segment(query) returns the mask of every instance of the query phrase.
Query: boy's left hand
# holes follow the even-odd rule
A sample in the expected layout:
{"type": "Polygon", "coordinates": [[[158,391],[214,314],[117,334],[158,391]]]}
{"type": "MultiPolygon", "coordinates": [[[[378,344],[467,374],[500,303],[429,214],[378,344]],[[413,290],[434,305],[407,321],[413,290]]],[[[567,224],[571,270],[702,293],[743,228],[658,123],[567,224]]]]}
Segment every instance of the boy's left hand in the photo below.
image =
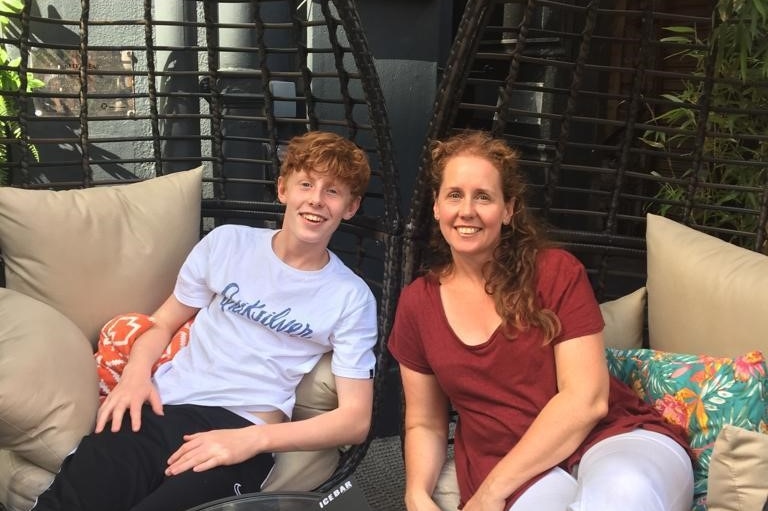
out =
{"type": "Polygon", "coordinates": [[[165,472],[166,476],[176,475],[191,469],[196,472],[204,471],[222,465],[233,465],[244,461],[260,453],[253,448],[253,427],[215,430],[183,436],[184,442],[180,448],[169,457],[168,466],[165,472]]]}

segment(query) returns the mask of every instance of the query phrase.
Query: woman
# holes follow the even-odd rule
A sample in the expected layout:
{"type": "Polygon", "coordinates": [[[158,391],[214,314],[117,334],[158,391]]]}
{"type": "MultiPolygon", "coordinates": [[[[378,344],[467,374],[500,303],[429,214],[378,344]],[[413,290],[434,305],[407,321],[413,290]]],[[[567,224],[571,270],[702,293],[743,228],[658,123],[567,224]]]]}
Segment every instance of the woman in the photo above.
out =
{"type": "Polygon", "coordinates": [[[449,402],[459,415],[454,444],[457,475],[463,511],[585,511],[689,511],[692,502],[693,474],[684,431],[667,423],[628,387],[608,374],[604,356],[602,316],[583,267],[569,252],[548,245],[527,211],[523,199],[524,186],[517,171],[517,152],[484,133],[470,132],[434,144],[431,150],[434,215],[440,229],[433,235],[434,257],[428,273],[404,288],[388,346],[400,365],[405,398],[406,505],[409,511],[437,511],[431,495],[445,458],[449,402]]]}

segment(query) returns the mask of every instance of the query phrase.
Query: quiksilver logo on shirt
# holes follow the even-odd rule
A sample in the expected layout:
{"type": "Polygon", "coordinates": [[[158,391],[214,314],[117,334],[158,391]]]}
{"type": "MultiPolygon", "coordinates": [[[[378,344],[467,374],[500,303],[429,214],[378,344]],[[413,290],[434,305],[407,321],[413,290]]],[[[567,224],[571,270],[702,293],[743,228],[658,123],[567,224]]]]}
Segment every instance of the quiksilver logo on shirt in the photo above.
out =
{"type": "Polygon", "coordinates": [[[308,323],[303,323],[289,317],[291,313],[291,308],[286,308],[280,311],[269,311],[266,304],[258,300],[252,303],[240,300],[236,297],[240,291],[239,285],[235,283],[230,283],[223,289],[220,305],[222,311],[239,315],[261,324],[274,331],[296,337],[311,338],[313,331],[308,323]]]}

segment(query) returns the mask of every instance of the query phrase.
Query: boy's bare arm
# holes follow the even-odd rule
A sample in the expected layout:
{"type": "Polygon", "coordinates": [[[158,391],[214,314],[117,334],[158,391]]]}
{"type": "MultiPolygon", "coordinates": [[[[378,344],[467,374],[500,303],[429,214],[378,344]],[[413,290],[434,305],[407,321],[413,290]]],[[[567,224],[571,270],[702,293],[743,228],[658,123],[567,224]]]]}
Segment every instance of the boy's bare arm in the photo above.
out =
{"type": "Polygon", "coordinates": [[[362,443],[367,436],[371,425],[373,398],[373,379],[357,379],[335,376],[338,399],[338,408],[305,420],[274,425],[274,430],[267,433],[269,437],[269,452],[323,449],[332,446],[362,443]]]}
{"type": "Polygon", "coordinates": [[[202,471],[221,465],[228,465],[241,462],[263,452],[274,452],[316,450],[337,446],[361,443],[367,437],[371,424],[373,397],[373,380],[344,378],[336,376],[336,383],[339,404],[337,408],[306,420],[250,426],[238,429],[216,430],[184,436],[185,443],[169,458],[166,474],[170,476],[187,470],[202,471]]]}
{"type": "Polygon", "coordinates": [[[141,335],[132,348],[129,359],[122,373],[120,381],[105,399],[98,411],[95,432],[101,432],[108,422],[112,422],[111,431],[118,431],[126,410],[130,413],[133,431],[138,431],[140,427],[140,410],[145,402],[149,402],[156,414],[162,414],[162,406],[157,390],[151,381],[152,367],[162,354],[176,330],[200,309],[184,305],[172,295],[152,315],[154,326],[141,335]]]}

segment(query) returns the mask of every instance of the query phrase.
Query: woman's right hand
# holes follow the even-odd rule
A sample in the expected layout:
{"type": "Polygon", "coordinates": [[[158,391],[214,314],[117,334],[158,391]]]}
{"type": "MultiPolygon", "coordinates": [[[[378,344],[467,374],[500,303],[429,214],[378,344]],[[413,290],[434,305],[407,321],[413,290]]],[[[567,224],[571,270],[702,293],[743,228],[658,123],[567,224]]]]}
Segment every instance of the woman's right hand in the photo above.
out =
{"type": "Polygon", "coordinates": [[[417,496],[406,494],[405,501],[407,511],[442,511],[431,497],[425,494],[421,494],[417,496]]]}
{"type": "Polygon", "coordinates": [[[158,391],[151,379],[151,373],[143,371],[133,371],[127,365],[119,382],[106,397],[100,406],[97,415],[95,432],[99,433],[104,430],[108,422],[112,423],[110,430],[115,433],[120,430],[126,410],[130,415],[132,431],[137,432],[141,426],[141,410],[145,402],[149,403],[153,411],[159,415],[163,415],[163,408],[158,391]]]}

